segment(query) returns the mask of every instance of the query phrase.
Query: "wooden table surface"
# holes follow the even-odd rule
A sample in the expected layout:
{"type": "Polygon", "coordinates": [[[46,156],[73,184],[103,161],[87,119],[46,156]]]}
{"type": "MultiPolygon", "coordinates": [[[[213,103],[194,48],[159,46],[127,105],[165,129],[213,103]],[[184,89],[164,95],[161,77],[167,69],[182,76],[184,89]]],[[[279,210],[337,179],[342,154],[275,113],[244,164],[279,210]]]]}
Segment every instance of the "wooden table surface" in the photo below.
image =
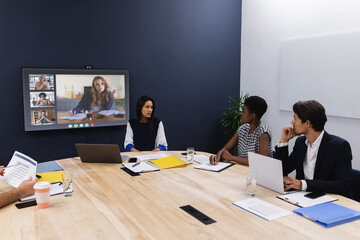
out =
{"type": "MultiPolygon", "coordinates": [[[[194,169],[193,165],[181,168],[165,169],[160,171],[144,173],[139,176],[133,177],[121,170],[122,164],[82,163],[77,157],[57,161],[64,169],[73,173],[74,191],[72,197],[66,197],[59,195],[51,197],[49,209],[39,209],[32,207],[17,209],[14,203],[0,209],[0,225],[1,239],[23,239],[32,232],[36,235],[36,239],[184,239],[320,239],[360,239],[360,220],[330,228],[326,228],[295,214],[287,216],[271,221],[264,220],[230,204],[248,198],[245,194],[245,178],[249,170],[247,166],[235,165],[219,173],[194,169]],[[213,219],[217,222],[206,226],[178,207],[189,204],[213,219]]],[[[282,208],[291,211],[297,207],[276,198],[280,194],[257,185],[256,197],[282,208]]],[[[360,211],[360,203],[354,201],[338,195],[332,195],[340,200],[335,203],[360,211]]],[[[0,186],[1,192],[12,188],[1,182],[0,186]]],[[[163,153],[181,156],[179,152],[170,152],[163,153]]],[[[139,155],[139,153],[123,153],[129,156],[139,155]]],[[[197,154],[209,155],[198,151],[197,154]]],[[[140,154],[148,154],[151,152],[143,152],[140,154]]]]}
{"type": "Polygon", "coordinates": [[[69,116],[69,111],[63,112],[61,111],[57,112],[57,123],[60,124],[64,124],[83,123],[101,122],[112,121],[116,121],[125,120],[125,114],[124,117],[115,117],[114,115],[104,116],[103,118],[99,119],[98,117],[100,114],[96,112],[93,112],[92,115],[92,119],[85,118],[81,120],[72,120],[60,119],[60,117],[69,116]]]}

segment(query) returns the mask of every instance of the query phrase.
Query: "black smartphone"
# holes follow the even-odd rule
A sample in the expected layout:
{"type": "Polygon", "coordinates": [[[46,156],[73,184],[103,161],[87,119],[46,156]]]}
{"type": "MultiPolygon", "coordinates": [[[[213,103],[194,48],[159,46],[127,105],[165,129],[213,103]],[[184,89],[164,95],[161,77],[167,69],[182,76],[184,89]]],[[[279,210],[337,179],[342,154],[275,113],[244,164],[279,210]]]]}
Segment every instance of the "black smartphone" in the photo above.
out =
{"type": "Polygon", "coordinates": [[[317,198],[325,195],[325,193],[317,192],[310,192],[310,193],[303,195],[306,197],[311,199],[315,199],[317,198]]]}
{"type": "Polygon", "coordinates": [[[99,115],[98,114],[97,119],[104,119],[105,116],[103,115],[99,115]]]}
{"type": "Polygon", "coordinates": [[[131,163],[137,162],[137,158],[135,157],[131,157],[133,158],[129,158],[128,162],[131,163]]]}
{"type": "Polygon", "coordinates": [[[24,208],[37,205],[36,202],[36,200],[32,200],[32,201],[25,202],[16,204],[14,205],[19,209],[24,208]]]}
{"type": "MultiPolygon", "coordinates": [[[[186,156],[187,154],[187,152],[184,152],[180,154],[186,156]]],[[[195,151],[194,154],[196,154],[195,151]]]]}

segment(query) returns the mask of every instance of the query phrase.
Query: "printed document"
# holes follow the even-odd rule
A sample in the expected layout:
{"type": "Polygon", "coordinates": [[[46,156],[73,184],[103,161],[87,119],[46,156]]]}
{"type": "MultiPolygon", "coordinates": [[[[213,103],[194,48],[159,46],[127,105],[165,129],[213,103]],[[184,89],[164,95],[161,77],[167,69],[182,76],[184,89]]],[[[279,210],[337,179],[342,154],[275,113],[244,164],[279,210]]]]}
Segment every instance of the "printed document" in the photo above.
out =
{"type": "Polygon", "coordinates": [[[5,169],[5,173],[1,180],[16,188],[20,185],[23,180],[27,180],[30,176],[35,179],[36,174],[37,162],[31,158],[19,152],[15,151],[8,165],[9,166],[16,165],[16,166],[6,169],[6,166],[5,169]]]}
{"type": "Polygon", "coordinates": [[[145,155],[142,155],[134,156],[141,161],[146,161],[162,158],[169,156],[165,154],[149,154],[145,155]]]}
{"type": "Polygon", "coordinates": [[[195,155],[194,157],[194,161],[200,164],[207,163],[209,163],[209,157],[204,155],[198,154],[200,155],[195,155]]]}
{"type": "Polygon", "coordinates": [[[146,162],[139,162],[137,163],[123,163],[124,166],[133,172],[137,173],[153,171],[157,171],[160,170],[159,168],[151,165],[146,162]]]}
{"type": "Polygon", "coordinates": [[[307,207],[311,206],[328,202],[336,201],[337,199],[330,196],[326,195],[313,199],[305,197],[304,195],[309,193],[310,192],[301,191],[299,192],[288,194],[277,196],[277,198],[279,198],[294,205],[301,207],[307,207]]]}
{"type": "Polygon", "coordinates": [[[81,120],[86,118],[86,114],[84,113],[78,113],[76,114],[72,115],[74,116],[69,116],[59,117],[59,119],[70,120],[81,120]]]}
{"type": "MultiPolygon", "coordinates": [[[[63,193],[63,187],[61,182],[59,183],[55,183],[51,184],[50,191],[50,196],[61,194],[63,193]]],[[[20,199],[20,201],[25,201],[32,200],[36,198],[34,193],[34,195],[33,195],[20,199]]],[[[73,189],[72,184],[70,184],[69,189],[71,192],[73,189]]]]}
{"type": "Polygon", "coordinates": [[[232,163],[218,162],[218,164],[216,165],[211,164],[208,162],[207,162],[194,167],[195,169],[199,169],[213,171],[218,172],[223,170],[235,164],[232,163]]]}
{"type": "Polygon", "coordinates": [[[266,202],[257,198],[247,198],[247,199],[240,201],[232,203],[234,205],[247,211],[268,221],[292,214],[292,213],[288,211],[266,202]]]}

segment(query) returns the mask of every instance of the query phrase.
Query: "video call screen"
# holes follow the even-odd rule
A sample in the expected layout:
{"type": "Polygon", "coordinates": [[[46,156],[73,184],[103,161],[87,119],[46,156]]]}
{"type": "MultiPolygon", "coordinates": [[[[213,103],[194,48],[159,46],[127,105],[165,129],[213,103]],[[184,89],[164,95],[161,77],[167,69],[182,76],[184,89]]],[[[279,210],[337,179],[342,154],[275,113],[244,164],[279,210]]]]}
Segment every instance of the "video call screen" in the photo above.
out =
{"type": "Polygon", "coordinates": [[[126,125],[129,119],[129,74],[128,70],[88,69],[57,69],[35,68],[22,68],[24,111],[24,119],[25,131],[35,131],[61,129],[87,128],[126,125]]]}

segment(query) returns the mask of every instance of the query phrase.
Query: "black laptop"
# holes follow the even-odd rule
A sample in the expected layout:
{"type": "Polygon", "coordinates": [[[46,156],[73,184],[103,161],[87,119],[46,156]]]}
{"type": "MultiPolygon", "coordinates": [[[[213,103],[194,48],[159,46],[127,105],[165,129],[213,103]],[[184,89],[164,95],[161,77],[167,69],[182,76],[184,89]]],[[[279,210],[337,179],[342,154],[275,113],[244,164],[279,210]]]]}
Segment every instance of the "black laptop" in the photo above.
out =
{"type": "Polygon", "coordinates": [[[122,163],[122,158],[119,147],[117,144],[90,144],[76,143],[75,146],[78,153],[82,162],[91,163],[122,163]]]}

